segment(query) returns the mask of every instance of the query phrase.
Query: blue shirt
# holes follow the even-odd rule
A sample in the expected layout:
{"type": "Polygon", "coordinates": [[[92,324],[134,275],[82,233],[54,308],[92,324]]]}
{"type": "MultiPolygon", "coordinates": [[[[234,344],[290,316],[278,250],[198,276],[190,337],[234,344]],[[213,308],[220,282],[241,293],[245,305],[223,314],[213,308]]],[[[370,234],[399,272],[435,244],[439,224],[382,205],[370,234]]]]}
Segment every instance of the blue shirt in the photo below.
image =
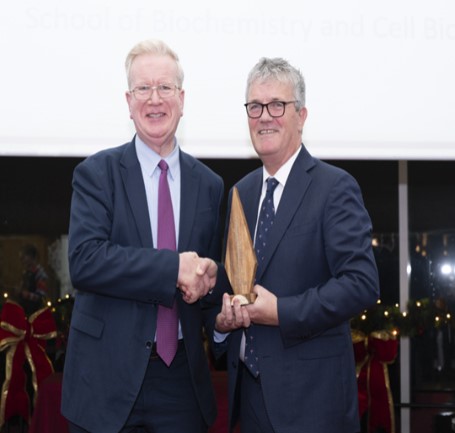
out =
{"type": "Polygon", "coordinates": [[[145,188],[154,247],[157,248],[157,230],[158,218],[157,214],[158,206],[158,191],[159,179],[161,171],[157,164],[164,158],[169,167],[168,174],[168,181],[171,195],[173,210],[176,235],[177,249],[178,250],[180,204],[180,192],[181,176],[179,156],[179,147],[175,141],[174,149],[170,154],[163,158],[147,146],[137,135],[135,141],[136,152],[138,157],[142,172],[145,188]]]}

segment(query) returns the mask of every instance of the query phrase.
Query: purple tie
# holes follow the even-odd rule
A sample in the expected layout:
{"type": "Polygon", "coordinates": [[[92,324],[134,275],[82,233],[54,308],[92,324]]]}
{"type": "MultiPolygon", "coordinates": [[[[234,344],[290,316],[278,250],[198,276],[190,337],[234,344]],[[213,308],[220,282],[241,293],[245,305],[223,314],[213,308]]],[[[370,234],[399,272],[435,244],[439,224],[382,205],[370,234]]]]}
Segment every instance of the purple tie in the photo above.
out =
{"type": "MultiPolygon", "coordinates": [[[[164,160],[161,160],[158,165],[161,170],[158,192],[158,232],[157,245],[158,249],[165,249],[176,250],[176,241],[174,220],[171,196],[167,178],[168,166],[164,160]]],[[[162,305],[158,306],[157,326],[156,335],[157,353],[165,363],[169,366],[174,358],[177,350],[178,334],[178,317],[176,301],[174,301],[172,308],[168,308],[162,305]]]]}

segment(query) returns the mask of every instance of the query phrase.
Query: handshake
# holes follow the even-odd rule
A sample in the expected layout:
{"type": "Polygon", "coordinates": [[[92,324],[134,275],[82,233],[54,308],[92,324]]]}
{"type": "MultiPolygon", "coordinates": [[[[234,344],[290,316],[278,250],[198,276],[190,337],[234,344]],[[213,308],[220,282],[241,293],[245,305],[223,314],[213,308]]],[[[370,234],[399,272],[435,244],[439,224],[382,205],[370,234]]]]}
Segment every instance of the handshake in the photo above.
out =
{"type": "Polygon", "coordinates": [[[180,257],[177,285],[181,292],[182,292],[184,301],[190,304],[196,302],[204,296],[215,286],[217,274],[217,266],[215,262],[208,258],[200,258],[196,252],[185,252],[179,254],[179,259],[180,257]]]}

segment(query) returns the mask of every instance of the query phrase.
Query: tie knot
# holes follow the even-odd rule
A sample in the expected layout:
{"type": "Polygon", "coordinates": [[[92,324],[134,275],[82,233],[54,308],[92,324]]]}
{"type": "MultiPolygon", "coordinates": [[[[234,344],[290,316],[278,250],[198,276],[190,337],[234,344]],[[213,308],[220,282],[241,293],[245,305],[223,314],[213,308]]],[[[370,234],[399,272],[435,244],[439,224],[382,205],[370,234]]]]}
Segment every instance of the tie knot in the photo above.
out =
{"type": "Polygon", "coordinates": [[[168,165],[165,160],[161,160],[158,165],[162,172],[163,171],[167,171],[168,169],[168,165]]]}
{"type": "Polygon", "coordinates": [[[274,178],[272,177],[270,177],[266,180],[267,184],[267,194],[273,194],[274,190],[277,186],[279,182],[274,178]]]}

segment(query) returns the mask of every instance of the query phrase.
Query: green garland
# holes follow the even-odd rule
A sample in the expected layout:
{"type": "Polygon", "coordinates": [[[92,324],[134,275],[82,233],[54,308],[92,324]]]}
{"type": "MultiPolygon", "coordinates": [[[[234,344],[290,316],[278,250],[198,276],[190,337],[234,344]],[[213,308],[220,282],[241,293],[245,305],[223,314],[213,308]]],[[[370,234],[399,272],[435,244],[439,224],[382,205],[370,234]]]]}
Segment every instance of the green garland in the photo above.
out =
{"type": "Polygon", "coordinates": [[[439,328],[445,326],[454,327],[451,313],[442,301],[432,301],[427,298],[417,300],[409,300],[406,311],[402,311],[398,304],[394,305],[383,305],[381,301],[371,308],[351,320],[351,328],[362,332],[367,335],[374,331],[385,330],[398,336],[409,337],[421,336],[431,329],[439,328]]]}
{"type": "MultiPolygon", "coordinates": [[[[362,332],[367,335],[375,331],[379,331],[384,330],[399,336],[408,337],[423,336],[427,331],[445,327],[455,328],[451,313],[445,304],[441,300],[433,301],[428,298],[424,298],[419,300],[410,300],[405,311],[401,310],[399,305],[385,305],[380,301],[373,307],[367,310],[355,317],[351,320],[351,328],[362,332]]],[[[68,335],[74,299],[73,297],[68,296],[60,299],[49,305],[56,322],[58,336],[57,338],[64,349],[68,335]]],[[[7,296],[0,300],[0,310],[7,296]]]]}
{"type": "Polygon", "coordinates": [[[74,302],[74,298],[68,295],[64,298],[58,299],[56,303],[51,305],[51,310],[55,319],[58,333],[67,338],[69,331],[71,318],[74,302]]]}
{"type": "MultiPolygon", "coordinates": [[[[428,331],[442,327],[455,327],[451,312],[441,300],[435,301],[426,298],[416,300],[410,300],[405,311],[401,310],[398,304],[394,305],[385,305],[380,301],[374,306],[351,320],[351,327],[362,332],[367,335],[375,331],[380,331],[385,330],[398,336],[409,337],[421,336],[428,331]]],[[[60,299],[51,307],[57,326],[60,335],[65,339],[69,330],[71,315],[74,302],[74,297],[68,297],[60,299]]]]}

